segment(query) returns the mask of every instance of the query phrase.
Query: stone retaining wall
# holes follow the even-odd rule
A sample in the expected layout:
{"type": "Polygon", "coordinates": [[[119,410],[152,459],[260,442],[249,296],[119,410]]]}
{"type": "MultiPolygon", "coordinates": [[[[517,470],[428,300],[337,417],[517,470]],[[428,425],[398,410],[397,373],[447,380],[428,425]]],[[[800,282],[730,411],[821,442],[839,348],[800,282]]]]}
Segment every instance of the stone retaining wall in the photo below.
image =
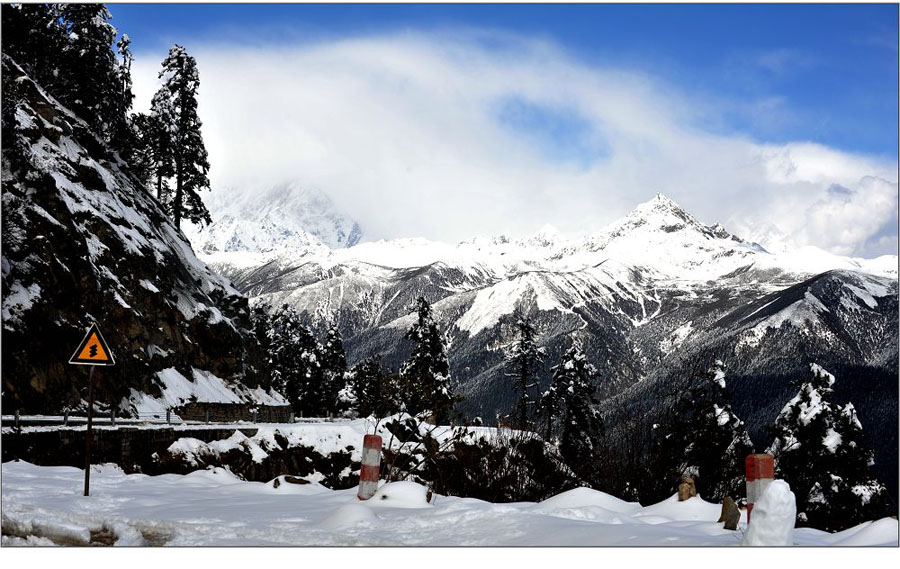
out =
{"type": "MultiPolygon", "coordinates": [[[[192,437],[208,442],[229,438],[237,429],[249,437],[256,434],[258,428],[192,428],[176,427],[142,428],[125,426],[117,427],[105,427],[93,428],[91,463],[98,464],[109,462],[119,464],[125,472],[142,472],[148,474],[159,474],[163,472],[153,458],[153,454],[163,452],[176,440],[183,437],[192,437]]],[[[86,430],[83,426],[51,430],[27,431],[20,433],[4,432],[2,436],[2,462],[19,459],[35,464],[47,466],[65,466],[84,467],[85,438],[86,430]]]]}
{"type": "Polygon", "coordinates": [[[189,403],[175,409],[175,413],[185,421],[205,421],[209,412],[209,420],[214,422],[249,421],[253,420],[251,409],[257,409],[255,421],[264,422],[286,423],[290,421],[292,411],[290,405],[278,406],[273,406],[242,404],[210,403],[189,403]]]}

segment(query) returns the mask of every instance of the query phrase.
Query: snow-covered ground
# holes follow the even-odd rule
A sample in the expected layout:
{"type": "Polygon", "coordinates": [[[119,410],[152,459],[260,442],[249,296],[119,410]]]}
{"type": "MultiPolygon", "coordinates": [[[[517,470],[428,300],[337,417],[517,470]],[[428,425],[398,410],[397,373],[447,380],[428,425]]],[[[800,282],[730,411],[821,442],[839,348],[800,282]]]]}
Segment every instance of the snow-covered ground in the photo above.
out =
{"type": "MultiPolygon", "coordinates": [[[[95,466],[91,478],[91,497],[82,497],[83,470],[70,467],[40,467],[22,461],[2,464],[2,545],[86,544],[93,540],[121,545],[215,546],[290,545],[406,545],[521,546],[525,545],[736,546],[743,540],[744,520],[739,531],[726,531],[717,521],[721,508],[696,497],[682,503],[673,498],[645,507],[585,488],[565,492],[540,503],[493,504],[474,499],[436,496],[428,504],[425,487],[409,482],[384,485],[370,501],[358,502],[355,489],[333,491],[316,484],[299,485],[280,480],[279,484],[242,481],[223,469],[197,471],[187,475],[127,475],[113,465],[95,466]]],[[[794,529],[793,544],[812,546],[841,545],[898,546],[898,525],[896,519],[886,518],[834,534],[808,529],[794,529]]]]}

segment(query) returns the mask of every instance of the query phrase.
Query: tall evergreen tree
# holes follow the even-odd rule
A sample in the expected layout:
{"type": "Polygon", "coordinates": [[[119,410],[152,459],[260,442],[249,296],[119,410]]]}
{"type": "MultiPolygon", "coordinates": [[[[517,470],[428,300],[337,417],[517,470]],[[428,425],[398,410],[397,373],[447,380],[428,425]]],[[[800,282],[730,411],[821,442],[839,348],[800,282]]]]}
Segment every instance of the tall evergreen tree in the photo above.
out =
{"type": "Polygon", "coordinates": [[[131,132],[130,141],[131,146],[127,160],[132,173],[142,187],[148,190],[153,183],[156,169],[152,136],[153,122],[149,114],[137,113],[130,116],[129,127],[131,132]]]}
{"type": "Polygon", "coordinates": [[[562,383],[564,378],[560,375],[554,373],[548,389],[543,392],[539,401],[539,412],[542,423],[544,440],[550,442],[555,430],[554,428],[559,416],[561,410],[562,402],[561,392],[564,387],[562,383]]]}
{"type": "Polygon", "coordinates": [[[287,398],[295,412],[307,416],[321,416],[328,412],[329,406],[326,401],[321,360],[321,347],[310,332],[303,324],[299,313],[290,305],[284,305],[272,312],[266,332],[269,357],[269,365],[273,386],[287,398]]]}
{"type": "Polygon", "coordinates": [[[109,142],[115,124],[124,118],[121,107],[119,67],[112,47],[118,30],[109,23],[111,15],[104,4],[59,4],[59,15],[69,41],[61,55],[65,65],[65,76],[61,81],[61,88],[57,89],[62,102],[72,111],[87,122],[91,128],[109,142]]]}
{"type": "Polygon", "coordinates": [[[163,85],[154,95],[151,102],[151,112],[146,121],[146,126],[142,131],[142,135],[149,153],[152,175],[155,179],[156,197],[162,206],[171,214],[169,207],[171,199],[171,189],[168,181],[175,173],[174,148],[174,138],[177,127],[176,120],[176,113],[172,103],[172,97],[167,85],[163,85]]]}
{"type": "Polygon", "coordinates": [[[61,55],[67,50],[70,40],[61,24],[60,4],[35,3],[33,4],[3,4],[0,8],[2,12],[2,52],[11,57],[22,67],[24,71],[52,95],[61,101],[65,101],[62,91],[63,82],[68,78],[65,58],[61,55]]]}
{"type": "Polygon", "coordinates": [[[395,375],[389,374],[382,365],[380,356],[376,355],[366,359],[355,366],[348,374],[355,402],[357,414],[362,417],[374,416],[378,418],[383,418],[400,411],[401,405],[400,386],[395,375]]]}
{"type": "Polygon", "coordinates": [[[347,375],[346,355],[341,335],[336,325],[332,325],[328,328],[325,341],[322,346],[322,353],[321,362],[323,373],[323,387],[325,400],[329,403],[327,411],[338,413],[346,410],[345,405],[340,404],[338,394],[347,387],[346,375],[347,375]]]}
{"type": "Polygon", "coordinates": [[[130,49],[130,37],[124,33],[117,43],[118,52],[120,59],[117,63],[116,68],[117,90],[115,94],[113,115],[110,119],[110,141],[113,147],[117,149],[125,160],[130,163],[135,156],[137,137],[130,115],[134,98],[131,74],[133,59],[130,49]]]}
{"type": "Polygon", "coordinates": [[[533,404],[531,396],[531,391],[537,384],[535,380],[538,366],[544,355],[544,350],[536,345],[534,327],[528,317],[517,313],[515,326],[517,333],[517,338],[507,358],[508,377],[513,379],[518,397],[515,414],[517,427],[524,430],[529,429],[531,425],[529,420],[530,408],[533,404]]]}
{"type": "Polygon", "coordinates": [[[811,364],[811,375],[800,382],[798,394],[787,403],[777,418],[772,429],[775,439],[768,451],[776,457],[776,475],[789,483],[797,499],[798,523],[830,531],[838,531],[885,515],[886,487],[871,475],[870,466],[874,463],[872,451],[863,446],[862,427],[850,402],[842,407],[833,401],[834,376],[816,364],[811,364]]]}
{"type": "Polygon", "coordinates": [[[194,223],[211,223],[211,218],[199,195],[200,190],[209,188],[208,172],[209,168],[207,153],[202,137],[201,130],[202,123],[197,113],[197,94],[199,86],[199,75],[195,60],[181,45],[174,45],[169,51],[168,55],[162,64],[163,69],[158,76],[164,80],[165,91],[160,96],[170,96],[174,117],[174,129],[172,133],[172,160],[174,167],[175,188],[172,192],[169,207],[175,225],[179,227],[183,218],[194,223]]]}
{"type": "Polygon", "coordinates": [[[666,475],[660,476],[659,499],[670,495],[681,476],[690,476],[694,478],[700,494],[708,500],[720,502],[727,496],[737,499],[745,495],[744,462],[747,455],[753,453],[753,446],[744,424],[731,409],[724,364],[717,359],[712,368],[700,377],[697,385],[686,392],[678,399],[668,420],[654,429],[653,454],[658,460],[658,469],[666,475]]]}
{"type": "Polygon", "coordinates": [[[597,473],[594,466],[599,457],[597,440],[602,436],[603,425],[596,407],[597,372],[595,367],[588,362],[579,344],[575,343],[565,354],[559,364],[553,368],[553,383],[557,388],[557,393],[564,409],[563,420],[563,428],[560,445],[560,451],[567,464],[577,473],[589,480],[597,473]]]}
{"type": "Polygon", "coordinates": [[[407,361],[402,365],[400,373],[406,390],[404,397],[407,411],[413,415],[427,410],[438,424],[450,420],[453,405],[457,400],[451,392],[449,363],[444,352],[444,343],[436,324],[433,320],[430,305],[424,297],[419,297],[416,304],[417,320],[405,335],[405,339],[413,341],[414,345],[412,353],[407,361]]]}

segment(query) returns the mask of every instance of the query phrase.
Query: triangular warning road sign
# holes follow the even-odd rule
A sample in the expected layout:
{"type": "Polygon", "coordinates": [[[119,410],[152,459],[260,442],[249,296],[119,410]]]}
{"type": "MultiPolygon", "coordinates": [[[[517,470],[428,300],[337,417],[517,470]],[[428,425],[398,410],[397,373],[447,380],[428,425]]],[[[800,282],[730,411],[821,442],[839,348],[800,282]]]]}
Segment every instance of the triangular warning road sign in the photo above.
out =
{"type": "Polygon", "coordinates": [[[102,365],[111,366],[115,364],[112,353],[102,336],[96,324],[92,324],[85,337],[69,361],[70,364],[89,365],[102,365]]]}

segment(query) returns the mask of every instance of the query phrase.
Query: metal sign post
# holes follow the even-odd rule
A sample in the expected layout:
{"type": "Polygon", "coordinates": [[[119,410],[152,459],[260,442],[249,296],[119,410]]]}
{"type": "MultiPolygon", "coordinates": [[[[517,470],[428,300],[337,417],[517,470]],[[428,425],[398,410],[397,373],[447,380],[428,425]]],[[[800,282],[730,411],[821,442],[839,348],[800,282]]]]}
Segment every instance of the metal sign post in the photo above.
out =
{"type": "Polygon", "coordinates": [[[87,418],[87,424],[85,450],[85,463],[84,496],[89,496],[90,476],[91,455],[92,433],[92,422],[94,403],[93,374],[95,366],[91,365],[89,375],[89,402],[87,418]]]}
{"type": "Polygon", "coordinates": [[[84,496],[89,496],[92,434],[92,422],[94,406],[94,387],[93,380],[94,368],[98,365],[111,366],[115,364],[112,354],[96,324],[93,324],[69,361],[70,364],[79,365],[90,365],[89,378],[89,395],[85,451],[85,463],[84,496]]]}

